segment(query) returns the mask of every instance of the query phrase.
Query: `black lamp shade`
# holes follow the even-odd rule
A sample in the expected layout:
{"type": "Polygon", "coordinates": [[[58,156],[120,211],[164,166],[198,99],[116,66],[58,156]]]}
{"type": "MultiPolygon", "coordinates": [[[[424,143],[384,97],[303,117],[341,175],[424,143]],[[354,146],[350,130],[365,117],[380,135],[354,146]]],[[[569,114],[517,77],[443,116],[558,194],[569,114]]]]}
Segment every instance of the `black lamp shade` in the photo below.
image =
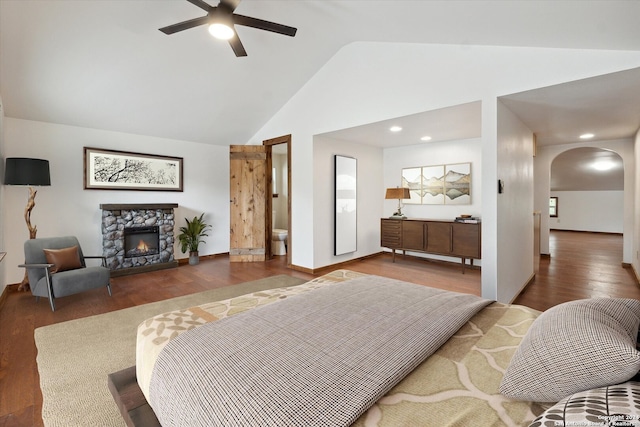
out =
{"type": "Polygon", "coordinates": [[[5,168],[4,185],[11,185],[40,186],[50,186],[50,178],[49,161],[47,160],[28,158],[6,158],[5,168]]]}

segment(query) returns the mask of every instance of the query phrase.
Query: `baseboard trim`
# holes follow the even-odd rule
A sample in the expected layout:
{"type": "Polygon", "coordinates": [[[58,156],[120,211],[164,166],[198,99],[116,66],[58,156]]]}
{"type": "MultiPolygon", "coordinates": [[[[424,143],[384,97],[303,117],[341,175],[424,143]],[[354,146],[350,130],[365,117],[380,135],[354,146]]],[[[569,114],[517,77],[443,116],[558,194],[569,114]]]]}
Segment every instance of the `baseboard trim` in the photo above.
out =
{"type": "Polygon", "coordinates": [[[630,268],[632,272],[635,279],[637,285],[640,285],[640,277],[634,266],[632,264],[624,263],[623,262],[623,267],[626,268],[630,268]]]}
{"type": "Polygon", "coordinates": [[[535,271],[521,288],[518,291],[515,295],[510,301],[509,304],[513,304],[514,302],[529,285],[535,280],[536,275],[535,271]]]}
{"type": "Polygon", "coordinates": [[[4,289],[1,295],[0,296],[0,309],[1,311],[7,299],[10,292],[19,292],[17,288],[21,285],[18,283],[14,284],[8,284],[4,289]]]}
{"type": "Polygon", "coordinates": [[[594,231],[584,230],[574,230],[560,229],[556,229],[550,228],[550,231],[562,232],[579,233],[586,233],[601,234],[616,235],[623,236],[623,233],[617,232],[594,231]]]}
{"type": "MultiPolygon", "coordinates": [[[[200,261],[201,260],[212,259],[217,258],[223,256],[229,256],[229,252],[225,252],[225,253],[214,254],[199,256],[200,261]]],[[[189,258],[180,258],[182,259],[177,259],[178,265],[187,265],[189,262],[189,258]]]]}
{"type": "MultiPolygon", "coordinates": [[[[370,258],[386,254],[391,255],[391,253],[387,251],[381,251],[376,253],[356,258],[346,261],[321,267],[320,268],[312,269],[291,264],[290,268],[294,270],[310,274],[325,274],[333,270],[348,267],[349,264],[370,258]]],[[[459,266],[460,263],[451,261],[435,259],[426,257],[417,256],[406,254],[401,256],[404,257],[411,258],[414,260],[428,262],[433,262],[450,264],[459,266]]],[[[474,269],[481,270],[481,266],[465,264],[465,269],[474,269]]]]}
{"type": "Polygon", "coordinates": [[[318,268],[312,269],[291,264],[290,268],[294,270],[310,274],[325,274],[333,270],[342,268],[348,266],[349,264],[373,257],[377,256],[384,253],[384,250],[376,253],[356,258],[346,261],[334,264],[332,264],[318,268]]]}

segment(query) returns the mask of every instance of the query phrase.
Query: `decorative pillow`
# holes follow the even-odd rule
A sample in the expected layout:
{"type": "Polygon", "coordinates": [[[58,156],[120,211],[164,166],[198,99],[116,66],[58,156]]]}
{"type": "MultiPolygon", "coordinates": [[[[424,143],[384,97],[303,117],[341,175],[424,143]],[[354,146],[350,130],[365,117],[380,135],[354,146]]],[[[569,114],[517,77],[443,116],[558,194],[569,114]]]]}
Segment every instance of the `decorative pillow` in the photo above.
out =
{"type": "Polygon", "coordinates": [[[528,427],[555,426],[585,426],[589,425],[598,426],[616,425],[621,426],[640,426],[640,382],[630,381],[621,384],[602,387],[577,393],[565,398],[547,410],[532,422],[528,427]]]}
{"type": "Polygon", "coordinates": [[[514,354],[500,385],[500,392],[507,397],[519,400],[542,402],[556,402],[571,394],[594,388],[629,381],[640,369],[640,352],[635,348],[640,320],[640,301],[633,299],[611,298],[594,298],[563,303],[542,313],[534,322],[514,354]]]}
{"type": "Polygon", "coordinates": [[[44,249],[45,256],[48,263],[55,264],[50,271],[52,273],[81,268],[82,266],[80,259],[77,244],[76,246],[59,249],[44,249]]]}

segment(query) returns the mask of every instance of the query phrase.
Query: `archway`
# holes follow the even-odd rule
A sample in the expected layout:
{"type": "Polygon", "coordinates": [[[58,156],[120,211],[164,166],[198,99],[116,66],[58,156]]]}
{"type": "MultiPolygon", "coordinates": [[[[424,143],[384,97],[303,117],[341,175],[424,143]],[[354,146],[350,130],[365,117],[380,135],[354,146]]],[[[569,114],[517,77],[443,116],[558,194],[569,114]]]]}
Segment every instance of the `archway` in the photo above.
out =
{"type": "Polygon", "coordinates": [[[549,230],[559,230],[616,233],[624,234],[624,211],[625,195],[624,164],[621,156],[615,151],[598,147],[579,147],[569,149],[556,155],[551,162],[550,168],[549,194],[557,203],[555,215],[551,211],[549,217],[549,230]]]}

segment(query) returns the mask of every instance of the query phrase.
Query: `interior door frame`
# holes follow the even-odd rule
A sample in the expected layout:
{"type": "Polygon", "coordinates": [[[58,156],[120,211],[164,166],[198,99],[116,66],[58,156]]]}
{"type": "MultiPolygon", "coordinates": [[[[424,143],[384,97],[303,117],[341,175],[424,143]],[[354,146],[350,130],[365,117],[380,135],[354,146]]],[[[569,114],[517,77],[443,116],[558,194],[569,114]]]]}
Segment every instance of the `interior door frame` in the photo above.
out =
{"type": "MultiPolygon", "coordinates": [[[[292,196],[292,184],[291,180],[292,172],[291,152],[292,138],[290,134],[262,141],[263,145],[268,147],[268,153],[267,157],[268,161],[267,184],[268,188],[272,188],[272,179],[271,174],[272,166],[271,162],[272,156],[272,146],[280,144],[287,144],[287,192],[288,196],[287,207],[288,212],[287,219],[287,245],[286,260],[288,269],[292,267],[292,220],[291,216],[292,196]]],[[[271,250],[272,230],[271,223],[272,225],[273,198],[271,192],[266,192],[268,195],[265,202],[266,210],[266,215],[268,219],[267,228],[267,259],[272,259],[273,255],[271,250]]]]}

